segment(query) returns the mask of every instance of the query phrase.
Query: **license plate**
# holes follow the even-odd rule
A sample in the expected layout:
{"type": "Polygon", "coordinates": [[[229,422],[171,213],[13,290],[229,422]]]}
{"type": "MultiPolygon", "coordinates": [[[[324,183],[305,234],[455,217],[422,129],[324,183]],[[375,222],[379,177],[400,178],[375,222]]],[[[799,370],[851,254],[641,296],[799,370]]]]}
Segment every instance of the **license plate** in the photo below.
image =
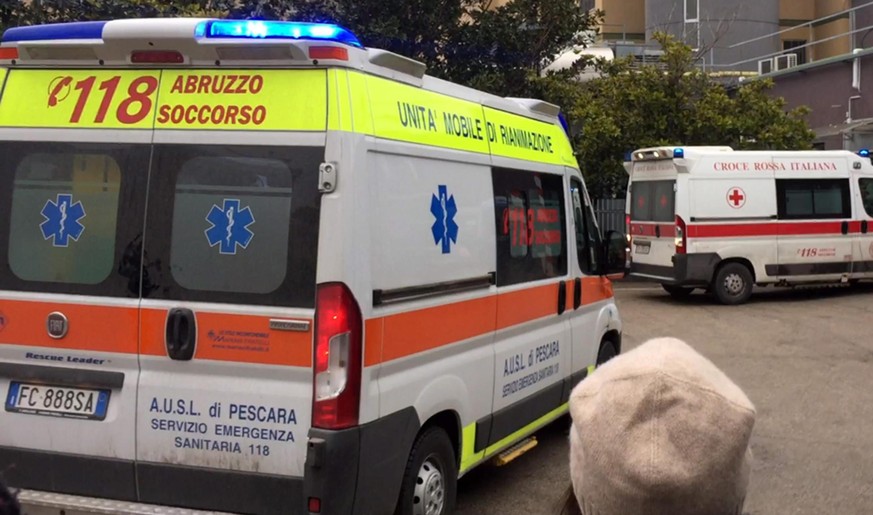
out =
{"type": "Polygon", "coordinates": [[[646,255],[644,254],[649,254],[651,246],[649,245],[635,245],[635,253],[637,254],[646,255]]]}
{"type": "Polygon", "coordinates": [[[110,395],[110,390],[103,390],[30,384],[11,382],[5,405],[6,411],[59,417],[101,420],[105,419],[110,395]]]}

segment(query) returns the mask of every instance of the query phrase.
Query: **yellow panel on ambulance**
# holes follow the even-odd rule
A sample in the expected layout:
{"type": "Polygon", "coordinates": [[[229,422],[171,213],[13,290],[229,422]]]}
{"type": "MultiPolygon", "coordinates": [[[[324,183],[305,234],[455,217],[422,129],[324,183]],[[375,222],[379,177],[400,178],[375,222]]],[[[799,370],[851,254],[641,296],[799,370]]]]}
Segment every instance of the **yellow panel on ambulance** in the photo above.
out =
{"type": "Polygon", "coordinates": [[[324,131],[326,127],[326,72],[322,70],[215,70],[193,71],[75,70],[40,70],[11,70],[0,110],[0,127],[45,128],[134,129],[210,129],[324,131]],[[46,92],[44,99],[33,92],[46,92]]]}

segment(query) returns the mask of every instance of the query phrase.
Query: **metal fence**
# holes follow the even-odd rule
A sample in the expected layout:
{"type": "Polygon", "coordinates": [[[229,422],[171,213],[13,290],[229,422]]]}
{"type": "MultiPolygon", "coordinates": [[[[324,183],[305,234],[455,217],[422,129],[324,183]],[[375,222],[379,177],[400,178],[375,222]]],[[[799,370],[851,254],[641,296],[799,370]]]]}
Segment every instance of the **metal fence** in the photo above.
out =
{"type": "Polygon", "coordinates": [[[597,199],[595,202],[595,213],[597,217],[598,225],[603,233],[610,230],[618,231],[623,233],[627,232],[625,216],[625,209],[626,203],[625,199],[597,199]]]}

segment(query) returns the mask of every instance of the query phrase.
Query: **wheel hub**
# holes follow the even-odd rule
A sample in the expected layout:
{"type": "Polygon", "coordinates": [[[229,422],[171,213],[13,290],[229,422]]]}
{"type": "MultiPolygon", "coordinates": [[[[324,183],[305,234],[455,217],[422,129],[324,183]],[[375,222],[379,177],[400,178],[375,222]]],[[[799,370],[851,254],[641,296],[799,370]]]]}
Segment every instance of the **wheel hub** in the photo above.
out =
{"type": "Polygon", "coordinates": [[[745,287],[745,282],[739,274],[734,273],[726,276],[724,282],[725,290],[732,295],[736,296],[742,293],[745,287]]]}
{"type": "Polygon", "coordinates": [[[442,474],[430,457],[423,462],[418,474],[413,495],[413,511],[414,515],[438,515],[442,513],[445,502],[445,486],[442,474]]]}

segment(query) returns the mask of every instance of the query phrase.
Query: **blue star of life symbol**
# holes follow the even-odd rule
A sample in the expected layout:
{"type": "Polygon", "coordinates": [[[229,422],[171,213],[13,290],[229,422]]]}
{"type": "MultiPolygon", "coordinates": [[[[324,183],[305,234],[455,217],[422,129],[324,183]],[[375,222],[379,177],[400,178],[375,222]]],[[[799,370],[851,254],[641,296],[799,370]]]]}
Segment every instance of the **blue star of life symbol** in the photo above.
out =
{"type": "Polygon", "coordinates": [[[48,199],[40,214],[46,219],[39,225],[45,241],[51,239],[54,247],[68,247],[70,239],[77,242],[86,228],[80,221],[86,214],[81,201],[73,203],[72,194],[58,194],[55,201],[48,199]]]}
{"type": "Polygon", "coordinates": [[[436,220],[432,226],[432,232],[435,244],[441,244],[443,254],[447,254],[451,252],[451,244],[457,242],[459,228],[454,219],[457,212],[457,208],[454,196],[448,196],[446,185],[439,185],[438,190],[438,195],[433,195],[430,210],[436,220]]]}
{"type": "Polygon", "coordinates": [[[219,244],[220,255],[235,255],[238,247],[246,249],[255,234],[247,228],[256,221],[249,207],[240,208],[240,199],[224,199],[222,208],[214,204],[206,219],[212,226],[204,232],[211,248],[219,244]]]}

